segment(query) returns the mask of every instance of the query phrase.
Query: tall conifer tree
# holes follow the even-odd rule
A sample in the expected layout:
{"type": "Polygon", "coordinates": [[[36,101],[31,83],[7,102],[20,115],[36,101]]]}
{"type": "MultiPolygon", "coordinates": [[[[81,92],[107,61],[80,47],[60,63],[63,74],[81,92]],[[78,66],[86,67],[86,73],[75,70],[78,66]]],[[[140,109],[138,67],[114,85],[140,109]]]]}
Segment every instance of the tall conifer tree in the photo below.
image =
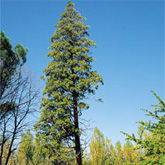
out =
{"type": "Polygon", "coordinates": [[[81,133],[79,123],[79,116],[81,116],[82,109],[88,109],[89,105],[84,101],[86,97],[90,94],[95,94],[95,89],[98,89],[98,84],[99,82],[103,83],[102,78],[96,71],[92,71],[91,63],[95,60],[88,55],[91,46],[94,46],[95,44],[92,40],[88,39],[89,35],[87,31],[90,26],[84,25],[85,18],[80,15],[74,8],[74,4],[70,1],[66,6],[64,13],[62,14],[58,23],[55,27],[57,28],[55,32],[51,38],[52,45],[48,48],[52,51],[49,52],[47,56],[53,59],[49,62],[48,67],[44,69],[45,75],[41,78],[46,79],[46,85],[43,94],[42,102],[41,106],[42,110],[41,117],[36,125],[36,129],[38,133],[45,141],[45,145],[53,149],[58,149],[58,154],[61,146],[67,146],[71,147],[71,144],[75,150],[76,164],[81,165],[82,163],[81,147],[80,138],[81,133]],[[56,140],[56,143],[52,142],[56,140]]]}

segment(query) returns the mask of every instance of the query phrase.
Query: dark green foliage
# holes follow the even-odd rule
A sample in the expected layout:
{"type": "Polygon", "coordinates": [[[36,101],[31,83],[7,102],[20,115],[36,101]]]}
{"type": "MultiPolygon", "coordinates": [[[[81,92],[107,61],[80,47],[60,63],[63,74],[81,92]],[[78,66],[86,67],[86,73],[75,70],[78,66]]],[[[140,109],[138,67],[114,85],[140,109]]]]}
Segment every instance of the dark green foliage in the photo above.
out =
{"type": "Polygon", "coordinates": [[[79,127],[79,123],[78,118],[82,113],[82,109],[88,109],[89,105],[85,102],[85,98],[90,94],[95,94],[95,89],[98,89],[98,84],[99,82],[103,83],[102,79],[96,71],[92,71],[91,63],[95,60],[88,55],[91,46],[94,46],[95,44],[92,40],[88,39],[89,35],[87,31],[90,26],[84,25],[85,18],[73,8],[74,4],[70,2],[67,5],[65,10],[56,26],[56,30],[54,34],[51,38],[52,45],[48,48],[52,51],[46,55],[52,59],[52,60],[44,70],[45,74],[46,75],[41,77],[46,80],[46,85],[43,94],[42,102],[41,106],[42,110],[41,117],[36,125],[36,129],[39,136],[42,136],[45,142],[44,142],[47,147],[51,148],[52,152],[51,158],[55,155],[58,149],[58,155],[60,152],[60,148],[64,147],[74,147],[79,149],[75,151],[80,153],[80,145],[79,140],[81,133],[79,127]]]}
{"type": "Polygon", "coordinates": [[[1,120],[6,116],[7,116],[15,109],[16,105],[14,102],[10,102],[8,101],[4,103],[1,103],[0,106],[0,122],[1,124],[1,120]]]}
{"type": "Polygon", "coordinates": [[[7,112],[13,109],[13,104],[15,103],[11,103],[7,101],[6,101],[8,96],[11,94],[11,91],[9,91],[9,87],[11,90],[11,86],[13,86],[13,81],[12,81],[15,76],[15,75],[17,72],[26,61],[27,48],[24,48],[21,44],[17,44],[12,50],[12,46],[9,39],[5,36],[4,32],[1,31],[0,34],[0,101],[0,119],[2,119],[7,112]]]}
{"type": "Polygon", "coordinates": [[[11,78],[16,71],[20,67],[26,62],[26,55],[28,50],[21,45],[22,44],[17,44],[14,48],[14,50],[12,50],[12,46],[9,39],[5,36],[4,32],[0,32],[0,78],[1,82],[0,87],[0,96],[2,97],[4,90],[10,83],[11,78]]]}

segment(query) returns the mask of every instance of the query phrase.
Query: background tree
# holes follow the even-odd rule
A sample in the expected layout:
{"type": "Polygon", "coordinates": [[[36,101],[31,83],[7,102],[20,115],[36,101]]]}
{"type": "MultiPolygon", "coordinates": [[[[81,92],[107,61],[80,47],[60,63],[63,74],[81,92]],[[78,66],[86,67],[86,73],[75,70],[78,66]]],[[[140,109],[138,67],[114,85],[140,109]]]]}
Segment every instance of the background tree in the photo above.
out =
{"type": "MultiPolygon", "coordinates": [[[[61,149],[57,150],[53,149],[56,148],[45,142],[45,139],[42,139],[43,136],[37,136],[35,140],[35,147],[33,159],[34,160],[34,164],[36,165],[40,164],[41,165],[48,165],[52,164],[56,165],[61,164],[74,165],[75,163],[74,154],[71,153],[74,153],[66,149],[65,146],[61,149]],[[61,153],[63,149],[63,151],[64,154],[61,153]],[[59,150],[59,154],[58,152],[59,150]]],[[[57,144],[55,140],[54,142],[55,146],[57,144]]],[[[53,141],[50,142],[53,144],[53,141]]]]}
{"type": "Polygon", "coordinates": [[[110,146],[110,155],[109,160],[110,158],[109,163],[109,165],[114,165],[118,163],[118,155],[115,147],[112,143],[110,146]]]}
{"type": "Polygon", "coordinates": [[[8,38],[7,39],[2,31],[0,37],[1,37],[1,41],[0,45],[1,49],[0,56],[1,54],[0,69],[1,82],[0,95],[0,164],[4,164],[7,165],[9,161],[11,156],[16,149],[18,145],[16,141],[21,135],[29,124],[29,123],[26,119],[29,114],[34,112],[36,104],[39,91],[34,84],[32,80],[33,79],[30,74],[26,74],[21,70],[22,66],[26,60],[27,49],[23,48],[19,43],[12,51],[12,47],[8,38]],[[6,152],[6,143],[8,147],[6,152]]]}
{"type": "Polygon", "coordinates": [[[132,140],[137,143],[137,148],[139,151],[143,151],[140,156],[140,165],[141,163],[146,164],[163,164],[165,163],[164,159],[165,161],[165,102],[158,96],[152,90],[152,92],[155,96],[159,102],[157,105],[152,105],[153,108],[154,106],[154,111],[151,111],[143,109],[143,110],[148,113],[145,115],[150,116],[154,119],[151,121],[146,122],[142,121],[137,122],[140,123],[141,126],[139,132],[139,136],[137,139],[134,134],[130,135],[126,133],[124,133],[127,137],[127,139],[132,140]]]}
{"type": "Polygon", "coordinates": [[[133,144],[129,141],[128,141],[124,144],[123,149],[123,162],[124,160],[125,164],[129,165],[130,164],[136,164],[138,161],[139,152],[135,150],[135,146],[133,146],[133,144]]]}
{"type": "Polygon", "coordinates": [[[89,94],[95,94],[95,89],[98,89],[98,82],[103,83],[102,79],[96,71],[92,71],[91,63],[95,60],[88,55],[91,46],[96,45],[93,41],[87,38],[88,34],[87,30],[90,26],[84,25],[85,18],[83,17],[73,8],[74,4],[70,1],[66,6],[64,13],[62,14],[58,23],[55,27],[57,28],[54,34],[51,38],[52,46],[48,47],[51,51],[47,56],[52,58],[52,62],[49,62],[48,67],[44,70],[45,74],[42,78],[46,78],[46,85],[43,94],[42,102],[41,106],[42,110],[41,117],[36,125],[36,129],[38,136],[42,136],[45,141],[45,145],[49,147],[52,152],[52,157],[55,157],[55,153],[64,153],[64,149],[61,149],[65,147],[69,149],[75,149],[75,155],[77,164],[82,165],[82,157],[81,153],[82,151],[80,141],[81,132],[79,122],[79,116],[81,116],[83,109],[88,109],[89,105],[85,101],[85,100],[89,94]]]}
{"type": "Polygon", "coordinates": [[[37,138],[39,137],[36,137],[34,143],[35,148],[33,157],[33,161],[35,165],[39,164],[42,165],[47,165],[51,164],[51,160],[49,159],[48,154],[46,147],[44,147],[44,145],[40,142],[42,141],[37,138]]]}
{"type": "Polygon", "coordinates": [[[0,160],[2,165],[2,159],[4,152],[4,146],[7,141],[10,143],[9,146],[6,159],[4,163],[3,164],[7,165],[7,164],[12,153],[17,149],[18,145],[18,141],[15,139],[19,139],[26,129],[29,128],[30,124],[31,124],[31,120],[27,120],[27,116],[34,113],[36,111],[37,101],[39,93],[39,89],[34,85],[32,80],[33,78],[28,75],[24,75],[23,77],[21,73],[19,75],[15,76],[15,82],[10,87],[11,91],[13,90],[12,94],[8,95],[9,96],[5,99],[9,102],[14,104],[13,108],[9,110],[8,114],[4,116],[1,120],[1,126],[0,124],[1,133],[0,131],[1,136],[0,147],[0,160]]]}
{"type": "Polygon", "coordinates": [[[90,152],[92,163],[92,165],[97,165],[95,164],[100,165],[105,164],[105,165],[107,164],[108,165],[108,161],[107,161],[110,156],[110,140],[108,139],[105,140],[104,137],[104,135],[100,132],[98,128],[95,128],[94,131],[91,141],[89,147],[90,145],[90,152]]]}
{"type": "MultiPolygon", "coordinates": [[[[1,31],[0,34],[0,98],[1,102],[0,117],[2,117],[4,112],[3,111],[5,108],[2,107],[2,102],[5,97],[11,93],[8,91],[8,87],[9,89],[12,82],[13,84],[12,79],[16,73],[23,65],[26,61],[27,48],[24,48],[21,44],[17,44],[12,50],[12,46],[10,42],[9,38],[6,37],[4,32],[1,31]]],[[[8,104],[5,106],[9,106],[9,102],[8,104]]]]}
{"type": "Polygon", "coordinates": [[[90,149],[90,150],[89,154],[86,149],[83,160],[83,164],[86,165],[109,165],[130,165],[137,164],[138,162],[139,152],[135,150],[135,148],[131,142],[129,141],[128,141],[122,146],[119,140],[116,144],[116,145],[111,144],[109,139],[105,139],[103,134],[102,134],[98,128],[95,128],[89,145],[90,149]]]}
{"type": "Polygon", "coordinates": [[[6,99],[11,93],[12,95],[13,91],[14,90],[10,91],[13,80],[17,72],[23,65],[26,61],[27,48],[24,48],[21,44],[17,44],[12,50],[12,46],[10,42],[9,38],[6,37],[4,32],[1,31],[0,34],[0,125],[1,123],[1,119],[6,115],[8,115],[8,111],[12,109],[14,105],[13,102],[10,102],[6,99]]]}
{"type": "Polygon", "coordinates": [[[85,150],[83,156],[83,160],[82,158],[83,162],[82,160],[83,163],[81,164],[86,165],[91,165],[92,163],[91,157],[90,153],[87,152],[87,150],[85,150]]]}
{"type": "Polygon", "coordinates": [[[123,154],[122,147],[120,142],[119,140],[116,144],[117,158],[117,164],[120,165],[122,164],[123,158],[123,154]]]}
{"type": "Polygon", "coordinates": [[[32,165],[34,164],[33,161],[34,150],[33,137],[30,133],[30,130],[27,130],[26,134],[24,134],[21,140],[17,153],[17,161],[18,159],[17,164],[20,165],[32,165]]]}
{"type": "MultiPolygon", "coordinates": [[[[5,161],[7,157],[8,153],[8,152],[10,145],[10,143],[12,142],[8,141],[4,144],[3,154],[4,152],[2,159],[2,165],[3,165],[3,164],[5,161]]],[[[9,159],[8,164],[9,165],[17,165],[16,154],[16,152],[12,152],[12,153],[9,159]]]]}

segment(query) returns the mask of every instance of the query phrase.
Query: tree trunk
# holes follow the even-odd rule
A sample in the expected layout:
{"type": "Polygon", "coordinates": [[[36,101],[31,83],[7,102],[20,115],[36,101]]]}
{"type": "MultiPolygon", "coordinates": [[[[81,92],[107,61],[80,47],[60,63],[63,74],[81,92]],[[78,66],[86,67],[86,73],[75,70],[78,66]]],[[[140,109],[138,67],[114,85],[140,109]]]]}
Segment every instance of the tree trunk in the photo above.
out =
{"type": "Polygon", "coordinates": [[[74,108],[74,118],[75,132],[75,143],[76,157],[76,164],[78,165],[82,165],[82,161],[81,150],[80,138],[79,131],[79,126],[78,117],[77,102],[77,94],[74,90],[73,94],[74,108]]]}
{"type": "Polygon", "coordinates": [[[16,122],[16,118],[15,121],[15,126],[12,137],[11,141],[8,152],[6,160],[5,165],[8,165],[9,159],[11,155],[12,151],[13,153],[12,149],[14,141],[16,134],[16,128],[17,130],[16,122]]]}
{"type": "Polygon", "coordinates": [[[2,138],[1,150],[0,157],[0,165],[2,164],[2,159],[4,147],[5,142],[5,138],[6,128],[6,124],[4,120],[4,128],[2,138]]]}

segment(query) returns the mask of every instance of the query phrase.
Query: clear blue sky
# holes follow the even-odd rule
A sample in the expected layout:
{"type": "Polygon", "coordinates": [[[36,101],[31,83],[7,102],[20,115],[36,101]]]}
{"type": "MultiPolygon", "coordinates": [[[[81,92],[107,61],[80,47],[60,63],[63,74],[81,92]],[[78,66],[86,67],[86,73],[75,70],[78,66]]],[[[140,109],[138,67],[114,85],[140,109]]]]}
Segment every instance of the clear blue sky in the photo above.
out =
{"type": "MultiPolygon", "coordinates": [[[[93,127],[97,126],[107,137],[111,138],[114,144],[118,140],[123,142],[125,137],[119,131],[124,131],[130,133],[137,131],[138,124],[134,123],[138,120],[147,120],[143,112],[139,110],[142,108],[150,108],[150,105],[157,102],[149,90],[154,90],[159,96],[164,97],[164,6],[163,1],[98,1],[82,1],[75,1],[75,7],[81,14],[87,18],[86,24],[90,25],[89,33],[91,38],[96,42],[97,47],[91,49],[93,57],[98,60],[93,65],[93,69],[98,71],[103,78],[105,85],[100,87],[95,96],[89,100],[90,105],[90,109],[84,113],[83,117],[92,120],[91,125],[93,127]],[[100,103],[93,101],[98,98],[103,98],[104,103],[100,103]]],[[[54,25],[56,25],[60,15],[64,10],[67,1],[16,1],[12,0],[10,1],[2,0],[1,5],[1,28],[11,40],[12,44],[20,43],[29,48],[26,66],[32,69],[39,79],[42,74],[42,70],[46,67],[49,60],[46,56],[48,51],[49,41],[55,30],[54,25]]]]}

